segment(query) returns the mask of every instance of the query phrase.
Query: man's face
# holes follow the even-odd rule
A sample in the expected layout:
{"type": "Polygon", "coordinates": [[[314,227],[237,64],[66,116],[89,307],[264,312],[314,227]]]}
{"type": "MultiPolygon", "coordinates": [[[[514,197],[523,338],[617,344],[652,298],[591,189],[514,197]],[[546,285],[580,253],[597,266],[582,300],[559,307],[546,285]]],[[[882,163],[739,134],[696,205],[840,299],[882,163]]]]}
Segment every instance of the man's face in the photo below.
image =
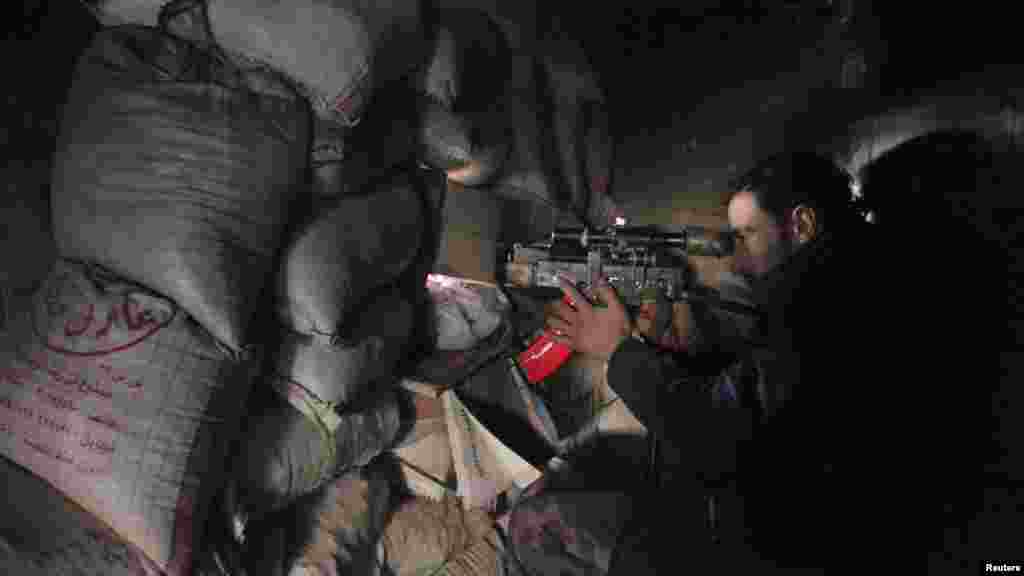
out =
{"type": "Polygon", "coordinates": [[[731,228],[737,233],[737,246],[734,262],[735,271],[747,277],[756,279],[762,277],[788,258],[792,251],[791,243],[785,233],[785,229],[767,212],[760,208],[754,195],[747,190],[734,195],[728,206],[728,216],[731,228]]]}

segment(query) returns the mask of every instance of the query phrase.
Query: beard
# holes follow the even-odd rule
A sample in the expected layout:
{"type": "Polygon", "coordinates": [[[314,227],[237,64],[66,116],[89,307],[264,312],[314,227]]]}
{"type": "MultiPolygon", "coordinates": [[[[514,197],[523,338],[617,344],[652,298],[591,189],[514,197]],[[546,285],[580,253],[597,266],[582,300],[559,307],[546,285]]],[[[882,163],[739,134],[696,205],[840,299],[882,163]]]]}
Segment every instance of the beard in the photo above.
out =
{"type": "Polygon", "coordinates": [[[754,300],[760,303],[765,303],[778,289],[785,281],[788,265],[801,246],[787,238],[782,238],[776,245],[772,246],[763,260],[764,266],[755,273],[743,275],[750,288],[754,300]]]}

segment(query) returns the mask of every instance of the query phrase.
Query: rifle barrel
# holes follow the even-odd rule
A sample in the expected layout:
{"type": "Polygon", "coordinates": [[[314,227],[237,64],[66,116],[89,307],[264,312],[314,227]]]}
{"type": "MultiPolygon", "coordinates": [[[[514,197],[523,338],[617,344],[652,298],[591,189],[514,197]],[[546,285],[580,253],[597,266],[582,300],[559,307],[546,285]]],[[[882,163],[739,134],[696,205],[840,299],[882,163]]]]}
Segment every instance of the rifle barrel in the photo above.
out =
{"type": "Polygon", "coordinates": [[[627,245],[647,247],[663,247],[680,249],[691,255],[721,257],[730,256],[734,250],[734,239],[732,233],[691,226],[684,227],[682,232],[661,232],[647,228],[615,228],[607,230],[593,231],[582,228],[558,228],[551,235],[552,243],[561,241],[580,245],[585,247],[627,245]]]}

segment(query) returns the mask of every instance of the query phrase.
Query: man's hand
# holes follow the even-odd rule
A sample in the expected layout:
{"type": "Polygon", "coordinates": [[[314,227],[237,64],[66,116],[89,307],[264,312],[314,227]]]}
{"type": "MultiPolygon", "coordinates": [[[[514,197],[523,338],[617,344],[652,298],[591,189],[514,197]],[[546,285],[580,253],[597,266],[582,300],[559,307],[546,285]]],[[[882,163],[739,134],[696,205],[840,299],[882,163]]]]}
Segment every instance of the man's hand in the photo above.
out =
{"type": "Polygon", "coordinates": [[[560,278],[562,292],[573,305],[561,300],[550,306],[546,322],[556,340],[565,343],[579,353],[599,358],[608,361],[622,341],[631,336],[633,329],[632,323],[624,306],[611,286],[604,282],[596,288],[595,295],[604,306],[595,308],[566,278],[560,278]]]}

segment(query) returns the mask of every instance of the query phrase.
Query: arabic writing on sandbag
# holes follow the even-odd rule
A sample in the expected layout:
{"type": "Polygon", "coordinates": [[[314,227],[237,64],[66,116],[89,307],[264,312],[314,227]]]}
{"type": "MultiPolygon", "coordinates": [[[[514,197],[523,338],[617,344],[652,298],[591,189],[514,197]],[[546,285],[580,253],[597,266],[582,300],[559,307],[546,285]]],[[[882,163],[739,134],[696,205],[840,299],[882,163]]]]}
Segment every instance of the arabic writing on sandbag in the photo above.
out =
{"type": "Polygon", "coordinates": [[[33,355],[24,359],[30,368],[26,370],[16,366],[0,372],[0,380],[14,380],[20,388],[26,386],[26,372],[30,380],[33,373],[48,376],[47,384],[58,385],[60,389],[59,395],[55,395],[52,390],[41,388],[37,389],[37,394],[57,408],[74,409],[74,404],[66,396],[81,400],[91,395],[99,399],[109,401],[113,400],[115,387],[121,387],[134,398],[141,394],[143,387],[141,379],[131,377],[107,363],[96,364],[88,360],[78,361],[38,351],[33,355]],[[90,367],[94,376],[89,378],[90,367]]]}
{"type": "Polygon", "coordinates": [[[5,412],[0,436],[16,451],[28,449],[27,454],[41,456],[60,465],[72,466],[81,474],[110,474],[122,426],[113,415],[115,392],[126,393],[129,399],[142,389],[142,382],[106,362],[84,357],[66,357],[48,350],[38,350],[33,353],[13,359],[10,365],[0,373],[0,384],[5,392],[0,398],[0,412],[5,412]]]}
{"type": "Polygon", "coordinates": [[[104,355],[124,351],[140,343],[170,322],[176,311],[169,301],[134,290],[127,289],[119,294],[94,295],[91,288],[78,285],[74,276],[58,274],[54,276],[44,290],[40,292],[40,299],[35,308],[35,329],[50,349],[67,354],[90,355],[104,355]]]}
{"type": "Polygon", "coordinates": [[[9,442],[18,442],[30,449],[32,453],[44,456],[62,464],[75,467],[79,472],[89,474],[109,474],[112,459],[116,451],[116,441],[114,433],[108,428],[99,428],[84,422],[96,422],[90,418],[83,422],[78,414],[59,416],[47,412],[38,405],[34,408],[27,402],[18,402],[6,396],[0,396],[0,409],[8,413],[0,427],[0,437],[9,442]]]}
{"type": "Polygon", "coordinates": [[[191,540],[191,499],[200,480],[189,472],[196,444],[216,441],[203,427],[218,425],[218,418],[207,410],[211,393],[218,387],[226,364],[192,326],[179,323],[175,303],[128,282],[81,265],[61,261],[42,287],[13,319],[12,330],[0,335],[0,454],[29,470],[122,534],[134,534],[135,544],[153,559],[153,573],[181,574],[190,563],[187,545],[191,540]],[[200,430],[211,436],[199,441],[200,430]]]}

